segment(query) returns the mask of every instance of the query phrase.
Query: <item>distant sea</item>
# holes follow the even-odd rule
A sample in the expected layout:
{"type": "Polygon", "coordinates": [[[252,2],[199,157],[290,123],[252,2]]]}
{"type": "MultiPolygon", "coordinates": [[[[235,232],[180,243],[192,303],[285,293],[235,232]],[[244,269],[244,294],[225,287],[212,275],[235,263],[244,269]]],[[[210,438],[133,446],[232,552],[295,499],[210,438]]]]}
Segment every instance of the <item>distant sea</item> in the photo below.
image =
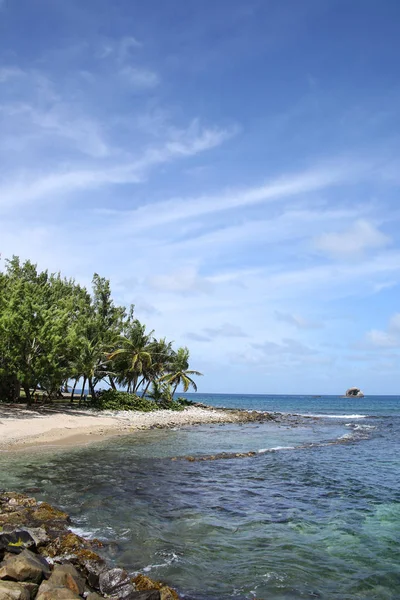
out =
{"type": "Polygon", "coordinates": [[[145,431],[77,449],[0,455],[0,487],[25,491],[65,508],[73,517],[73,528],[79,533],[104,539],[107,558],[132,572],[143,571],[153,578],[167,581],[188,599],[242,599],[289,600],[300,599],[347,600],[362,599],[399,600],[400,593],[400,396],[374,396],[352,399],[329,396],[281,396],[196,394],[188,396],[206,404],[252,410],[271,411],[311,416],[296,426],[285,423],[251,423],[243,425],[216,425],[145,431]],[[255,451],[255,457],[187,462],[179,457],[255,451]]]}

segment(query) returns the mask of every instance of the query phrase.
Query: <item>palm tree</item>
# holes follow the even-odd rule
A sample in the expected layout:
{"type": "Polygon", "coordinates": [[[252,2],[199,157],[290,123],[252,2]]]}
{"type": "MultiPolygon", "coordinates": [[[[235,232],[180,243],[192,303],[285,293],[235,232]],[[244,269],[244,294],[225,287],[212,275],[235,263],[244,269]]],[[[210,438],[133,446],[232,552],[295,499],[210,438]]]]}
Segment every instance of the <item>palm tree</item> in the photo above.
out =
{"type": "Polygon", "coordinates": [[[204,374],[194,370],[189,370],[189,351],[187,347],[180,347],[177,351],[173,361],[169,368],[170,372],[161,376],[160,381],[168,383],[169,385],[173,387],[172,395],[172,399],[179,385],[183,385],[183,392],[186,393],[191,386],[197,392],[197,386],[191,377],[192,375],[201,376],[204,374]]]}
{"type": "Polygon", "coordinates": [[[88,383],[91,396],[93,400],[95,396],[95,385],[109,373],[104,370],[105,356],[104,350],[102,344],[83,336],[80,341],[80,345],[77,358],[73,366],[73,379],[80,380],[78,379],[83,378],[81,397],[82,398],[86,383],[88,383]]]}
{"type": "Polygon", "coordinates": [[[107,358],[111,361],[115,361],[115,370],[118,374],[117,378],[119,383],[125,383],[131,393],[137,393],[138,389],[147,378],[147,374],[152,365],[152,360],[151,345],[153,330],[149,333],[145,332],[145,325],[141,324],[138,320],[134,320],[130,325],[126,335],[119,337],[117,343],[120,347],[108,354],[107,358]]]}
{"type": "Polygon", "coordinates": [[[154,339],[149,345],[149,349],[152,358],[152,362],[150,366],[146,371],[147,384],[143,389],[142,398],[146,395],[151,383],[155,384],[171,365],[174,359],[175,354],[172,348],[172,342],[167,342],[165,338],[162,338],[158,340],[154,339]]]}

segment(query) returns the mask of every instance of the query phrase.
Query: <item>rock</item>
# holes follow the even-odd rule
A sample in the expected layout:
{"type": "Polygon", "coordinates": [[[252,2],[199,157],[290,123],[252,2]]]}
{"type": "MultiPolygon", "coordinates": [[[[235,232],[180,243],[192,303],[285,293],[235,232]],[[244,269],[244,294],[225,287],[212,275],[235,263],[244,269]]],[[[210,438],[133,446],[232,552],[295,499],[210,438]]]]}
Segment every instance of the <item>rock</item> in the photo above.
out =
{"type": "Polygon", "coordinates": [[[50,542],[50,536],[46,532],[44,528],[40,527],[16,527],[6,523],[3,527],[3,533],[9,534],[14,533],[16,534],[21,533],[24,535],[29,534],[37,548],[50,542]]]}
{"type": "MultiPolygon", "coordinates": [[[[161,600],[160,590],[155,589],[150,590],[142,591],[131,591],[123,600],[161,600]]],[[[110,597],[110,600],[120,600],[121,596],[119,595],[110,597]]]]}
{"type": "Polygon", "coordinates": [[[153,580],[146,576],[139,573],[133,580],[134,583],[138,591],[148,591],[159,590],[160,592],[161,600],[179,600],[179,597],[176,591],[171,588],[153,580]]]}
{"type": "Polygon", "coordinates": [[[0,565],[0,579],[3,579],[19,581],[28,581],[36,583],[40,583],[43,577],[48,577],[50,574],[50,568],[46,560],[28,550],[24,549],[20,554],[8,559],[0,565]]]}
{"type": "Polygon", "coordinates": [[[8,581],[0,581],[0,600],[30,600],[31,596],[29,590],[25,588],[22,584],[16,582],[8,581]]]}
{"type": "Polygon", "coordinates": [[[49,521],[56,522],[54,521],[70,522],[70,518],[66,513],[55,508],[46,502],[42,502],[39,506],[32,511],[32,516],[35,520],[40,521],[49,521]]]}
{"type": "Polygon", "coordinates": [[[29,593],[32,600],[35,598],[38,591],[39,586],[37,584],[29,582],[20,582],[20,585],[24,587],[29,593]]]}
{"type": "Polygon", "coordinates": [[[100,589],[99,578],[101,573],[106,570],[106,562],[99,558],[98,560],[86,559],[81,561],[80,564],[84,569],[89,586],[96,589],[100,589]]]}
{"type": "Polygon", "coordinates": [[[136,591],[135,587],[132,583],[129,575],[124,569],[118,568],[114,568],[102,572],[99,577],[99,587],[102,594],[106,594],[111,596],[116,595],[119,600],[128,599],[133,591],[136,591]]]}
{"type": "Polygon", "coordinates": [[[31,535],[25,530],[19,529],[17,528],[12,531],[8,532],[0,532],[0,549],[5,551],[17,554],[21,552],[25,548],[35,548],[35,542],[31,535]]]}
{"type": "Polygon", "coordinates": [[[129,600],[160,600],[161,598],[160,591],[156,589],[152,589],[154,590],[141,591],[137,591],[132,593],[132,594],[129,598],[129,600]]]}
{"type": "Polygon", "coordinates": [[[82,594],[85,589],[85,584],[84,580],[73,565],[67,563],[60,565],[55,565],[47,584],[54,587],[66,587],[78,595],[82,594]]]}
{"type": "Polygon", "coordinates": [[[49,582],[47,581],[40,586],[36,600],[81,600],[81,597],[68,588],[62,587],[57,587],[49,586],[49,582]]]}
{"type": "Polygon", "coordinates": [[[103,600],[103,597],[102,597],[98,594],[95,592],[91,592],[86,596],[86,600],[103,600]]]}
{"type": "Polygon", "coordinates": [[[346,397],[364,397],[364,393],[358,388],[356,387],[352,387],[347,390],[345,394],[346,397]]]}

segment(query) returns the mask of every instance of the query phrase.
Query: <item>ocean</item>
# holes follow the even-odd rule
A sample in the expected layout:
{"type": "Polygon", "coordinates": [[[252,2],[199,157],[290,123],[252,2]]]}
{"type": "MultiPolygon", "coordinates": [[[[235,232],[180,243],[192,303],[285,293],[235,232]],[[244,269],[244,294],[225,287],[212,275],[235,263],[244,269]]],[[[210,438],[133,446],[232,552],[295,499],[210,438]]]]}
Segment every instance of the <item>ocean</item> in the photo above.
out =
{"type": "Polygon", "coordinates": [[[186,598],[195,600],[238,599],[290,600],[312,598],[343,600],[366,599],[399,600],[400,594],[400,397],[376,396],[354,399],[326,396],[197,395],[187,395],[204,404],[310,416],[296,425],[291,422],[215,425],[144,431],[80,448],[0,455],[0,488],[28,492],[63,508],[71,515],[75,532],[105,540],[105,557],[133,573],[141,571],[176,588],[186,598]],[[222,452],[239,453],[256,452],[255,457],[186,461],[185,457],[212,457],[222,452]]]}

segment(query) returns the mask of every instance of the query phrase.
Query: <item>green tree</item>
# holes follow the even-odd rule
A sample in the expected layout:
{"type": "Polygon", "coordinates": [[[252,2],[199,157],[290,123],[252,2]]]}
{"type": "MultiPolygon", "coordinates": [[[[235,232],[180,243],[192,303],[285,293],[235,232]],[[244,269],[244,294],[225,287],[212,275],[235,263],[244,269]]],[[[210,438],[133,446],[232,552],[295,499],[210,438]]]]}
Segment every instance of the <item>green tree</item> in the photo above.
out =
{"type": "Polygon", "coordinates": [[[168,383],[172,388],[172,399],[179,385],[183,385],[183,391],[186,393],[191,386],[197,392],[197,386],[195,382],[190,376],[202,376],[202,373],[189,369],[189,351],[187,347],[179,347],[169,368],[169,372],[160,377],[160,381],[168,383]]]}

